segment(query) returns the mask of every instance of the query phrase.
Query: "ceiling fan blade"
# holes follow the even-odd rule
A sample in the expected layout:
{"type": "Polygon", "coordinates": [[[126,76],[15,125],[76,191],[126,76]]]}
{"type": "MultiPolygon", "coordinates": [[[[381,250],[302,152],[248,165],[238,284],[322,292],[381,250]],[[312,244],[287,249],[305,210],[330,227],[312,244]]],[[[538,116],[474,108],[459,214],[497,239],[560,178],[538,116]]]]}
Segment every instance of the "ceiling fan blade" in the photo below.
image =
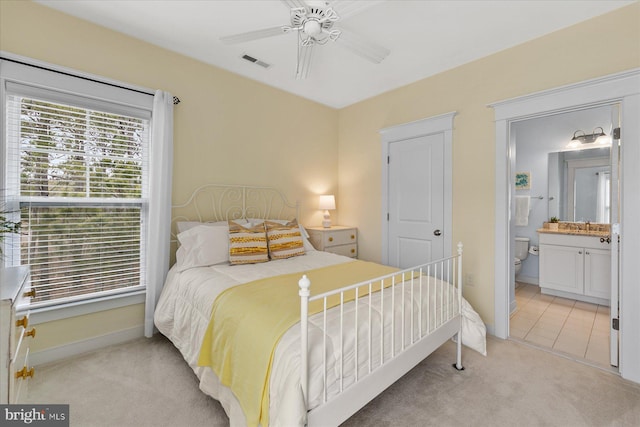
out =
{"type": "Polygon", "coordinates": [[[330,3],[331,7],[336,10],[341,19],[345,19],[349,17],[354,16],[375,5],[382,3],[385,0],[373,0],[369,1],[355,0],[335,0],[330,3]]]}
{"type": "Polygon", "coordinates": [[[374,63],[380,63],[390,54],[390,50],[359,35],[340,28],[341,35],[336,40],[337,44],[374,63]]]}
{"type": "Polygon", "coordinates": [[[296,71],[296,79],[306,79],[309,75],[313,53],[315,43],[307,45],[299,45],[298,50],[298,59],[296,71]]]}
{"type": "Polygon", "coordinates": [[[290,9],[299,8],[306,8],[307,4],[302,0],[281,0],[286,6],[286,7],[290,9]]]}
{"type": "Polygon", "coordinates": [[[285,34],[286,32],[282,26],[277,26],[279,27],[275,27],[252,31],[229,36],[225,36],[220,38],[221,41],[226,44],[232,44],[241,43],[254,40],[285,34]]]}

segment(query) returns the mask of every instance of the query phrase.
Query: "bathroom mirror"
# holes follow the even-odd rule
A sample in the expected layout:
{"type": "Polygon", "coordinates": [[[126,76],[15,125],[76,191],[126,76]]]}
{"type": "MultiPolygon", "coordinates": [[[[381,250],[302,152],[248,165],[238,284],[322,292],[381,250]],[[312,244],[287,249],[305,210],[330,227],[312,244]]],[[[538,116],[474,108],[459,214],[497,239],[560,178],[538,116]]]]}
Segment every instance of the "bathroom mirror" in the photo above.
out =
{"type": "Polygon", "coordinates": [[[556,216],[562,221],[588,221],[596,223],[610,223],[610,147],[601,147],[597,148],[571,151],[551,152],[548,157],[548,179],[549,217],[556,216]]]}

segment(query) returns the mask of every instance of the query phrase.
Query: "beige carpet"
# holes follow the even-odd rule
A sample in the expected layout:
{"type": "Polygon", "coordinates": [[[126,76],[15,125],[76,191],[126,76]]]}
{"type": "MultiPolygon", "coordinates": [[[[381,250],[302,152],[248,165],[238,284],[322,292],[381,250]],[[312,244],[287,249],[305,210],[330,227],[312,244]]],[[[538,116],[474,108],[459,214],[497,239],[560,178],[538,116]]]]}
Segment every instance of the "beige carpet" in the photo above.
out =
{"type": "MultiPolygon", "coordinates": [[[[346,426],[640,426],[640,386],[623,380],[619,376],[512,341],[503,341],[489,338],[487,358],[471,350],[463,351],[464,372],[456,372],[451,365],[455,359],[455,345],[449,342],[346,422],[346,426]]],[[[169,341],[160,336],[150,339],[142,339],[37,368],[37,373],[30,385],[28,400],[33,403],[70,403],[71,426],[81,427],[102,426],[227,426],[228,420],[220,405],[199,390],[196,377],[169,341]]]]}

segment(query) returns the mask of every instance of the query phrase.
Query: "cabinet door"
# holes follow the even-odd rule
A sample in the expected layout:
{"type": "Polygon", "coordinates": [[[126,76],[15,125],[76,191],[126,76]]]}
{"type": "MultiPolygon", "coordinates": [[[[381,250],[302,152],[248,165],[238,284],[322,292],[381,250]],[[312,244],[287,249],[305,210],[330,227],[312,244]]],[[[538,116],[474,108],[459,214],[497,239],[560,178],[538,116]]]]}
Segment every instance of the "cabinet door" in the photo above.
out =
{"type": "Polygon", "coordinates": [[[585,295],[603,298],[609,300],[611,289],[611,255],[609,250],[595,249],[585,248],[585,273],[584,283],[585,287],[584,291],[585,295]]]}
{"type": "Polygon", "coordinates": [[[551,245],[540,245],[540,287],[547,288],[574,293],[583,293],[583,280],[584,276],[583,267],[583,249],[575,247],[551,245]]]}

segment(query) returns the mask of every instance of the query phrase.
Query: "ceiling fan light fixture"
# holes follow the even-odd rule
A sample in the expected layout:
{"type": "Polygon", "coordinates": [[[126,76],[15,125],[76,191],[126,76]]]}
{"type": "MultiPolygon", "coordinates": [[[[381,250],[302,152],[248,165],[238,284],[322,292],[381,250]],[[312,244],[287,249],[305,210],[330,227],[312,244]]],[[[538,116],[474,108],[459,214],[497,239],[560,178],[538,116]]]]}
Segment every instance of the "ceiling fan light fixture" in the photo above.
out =
{"type": "Polygon", "coordinates": [[[322,32],[322,27],[320,23],[316,20],[315,19],[311,19],[306,21],[303,25],[303,32],[309,36],[311,37],[315,37],[321,34],[322,32]]]}
{"type": "MultiPolygon", "coordinates": [[[[308,76],[312,57],[313,47],[317,45],[324,45],[329,41],[336,42],[356,54],[374,63],[379,63],[390,54],[389,50],[364,37],[360,37],[342,29],[334,28],[334,23],[340,20],[341,16],[329,5],[330,1],[298,0],[281,0],[290,11],[290,25],[285,25],[228,36],[220,37],[223,43],[232,44],[250,41],[282,34],[298,32],[298,50],[296,70],[296,79],[303,79],[308,76]]],[[[371,0],[366,2],[362,1],[350,2],[346,0],[344,6],[351,10],[350,15],[363,10],[380,1],[381,0],[371,0]]],[[[344,3],[335,1],[342,7],[344,3]]]]}

